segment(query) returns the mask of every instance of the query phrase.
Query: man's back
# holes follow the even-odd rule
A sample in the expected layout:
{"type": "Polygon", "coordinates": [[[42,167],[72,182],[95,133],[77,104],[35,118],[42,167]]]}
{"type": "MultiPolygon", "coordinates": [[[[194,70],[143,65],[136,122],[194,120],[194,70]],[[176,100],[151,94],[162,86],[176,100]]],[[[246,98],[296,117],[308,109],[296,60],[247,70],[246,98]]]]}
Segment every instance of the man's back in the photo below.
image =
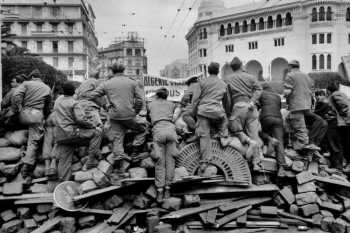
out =
{"type": "Polygon", "coordinates": [[[93,90],[97,87],[99,83],[97,79],[93,78],[90,78],[81,83],[81,85],[77,88],[75,92],[77,99],[83,99],[85,98],[87,93],[93,90]]]}
{"type": "Polygon", "coordinates": [[[76,103],[76,102],[73,97],[69,96],[64,96],[62,95],[57,98],[54,105],[55,121],[57,127],[66,132],[73,132],[73,131],[76,127],[74,113],[74,107],[76,103]]]}
{"type": "Polygon", "coordinates": [[[272,117],[281,118],[282,120],[281,107],[281,97],[276,93],[264,90],[261,95],[259,101],[261,109],[260,115],[260,119],[264,119],[266,117],[272,117]]]}
{"type": "Polygon", "coordinates": [[[162,120],[171,121],[173,120],[173,117],[176,106],[174,103],[164,99],[156,99],[154,100],[148,104],[148,109],[150,113],[150,116],[152,124],[153,124],[158,121],[162,120]]]}
{"type": "Polygon", "coordinates": [[[50,87],[40,80],[29,80],[31,81],[26,81],[21,84],[16,90],[15,95],[16,101],[20,101],[17,99],[20,98],[22,102],[22,107],[25,108],[33,108],[41,110],[45,107],[45,102],[50,95],[51,90],[50,87]]]}

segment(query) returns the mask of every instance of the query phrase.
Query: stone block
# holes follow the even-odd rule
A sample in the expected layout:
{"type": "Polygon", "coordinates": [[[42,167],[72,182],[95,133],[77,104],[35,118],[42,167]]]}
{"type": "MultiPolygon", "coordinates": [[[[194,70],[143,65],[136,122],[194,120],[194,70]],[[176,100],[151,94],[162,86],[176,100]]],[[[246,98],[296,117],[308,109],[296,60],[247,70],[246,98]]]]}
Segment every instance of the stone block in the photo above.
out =
{"type": "Polygon", "coordinates": [[[130,174],[130,178],[147,178],[147,173],[146,169],[137,167],[136,168],[132,168],[128,170],[129,174],[130,174]]]}
{"type": "Polygon", "coordinates": [[[48,186],[45,184],[41,184],[37,183],[33,185],[30,188],[31,192],[34,193],[47,193],[48,191],[48,186]]]}
{"type": "Polygon", "coordinates": [[[314,176],[312,175],[313,174],[307,171],[305,171],[300,173],[296,176],[296,177],[298,184],[302,184],[307,183],[313,180],[314,180],[314,176]]]}
{"type": "Polygon", "coordinates": [[[284,199],[280,196],[282,195],[277,194],[279,195],[276,195],[273,199],[273,203],[274,201],[275,205],[279,207],[285,204],[285,203],[284,199]]]}
{"type": "Polygon", "coordinates": [[[30,209],[26,207],[21,207],[17,209],[17,216],[21,219],[27,219],[31,217],[30,209]]]}
{"type": "Polygon", "coordinates": [[[89,192],[98,188],[96,184],[95,184],[93,180],[89,180],[84,182],[80,185],[80,187],[83,193],[89,192]]]}
{"type": "Polygon", "coordinates": [[[20,220],[13,220],[3,224],[1,229],[2,231],[2,233],[16,233],[21,229],[23,222],[20,220]]]}
{"type": "Polygon", "coordinates": [[[301,206],[302,205],[310,204],[315,203],[317,202],[318,198],[317,194],[314,192],[308,192],[306,193],[297,194],[296,197],[296,201],[297,205],[301,206]]]}
{"type": "Polygon", "coordinates": [[[43,214],[39,215],[40,214],[35,214],[34,213],[33,218],[37,223],[41,223],[48,219],[48,216],[43,214]]]}
{"type": "Polygon", "coordinates": [[[155,186],[153,185],[151,185],[147,190],[145,194],[153,199],[156,199],[157,195],[157,191],[155,186]]]}
{"type": "Polygon", "coordinates": [[[294,203],[295,199],[295,197],[293,193],[289,187],[284,187],[281,191],[280,189],[280,193],[279,193],[284,200],[290,205],[294,203]]]}
{"type": "Polygon", "coordinates": [[[319,213],[320,209],[319,211],[319,206],[316,204],[306,204],[308,205],[304,205],[300,207],[300,208],[302,212],[305,217],[308,217],[315,214],[319,213]]]}
{"type": "Polygon", "coordinates": [[[345,211],[342,215],[343,218],[350,222],[350,210],[346,210],[348,211],[345,211]]]}
{"type": "Polygon", "coordinates": [[[189,175],[189,174],[185,167],[177,167],[179,168],[175,168],[174,176],[174,180],[180,180],[184,177],[190,176],[189,175]]]}
{"type": "Polygon", "coordinates": [[[350,209],[350,199],[346,198],[343,202],[344,209],[347,209],[345,210],[350,209]]]}
{"type": "Polygon", "coordinates": [[[200,196],[198,195],[184,195],[183,197],[183,201],[184,207],[190,207],[199,206],[200,204],[200,196]]]}
{"type": "Polygon", "coordinates": [[[316,214],[312,216],[312,218],[314,225],[319,226],[321,226],[321,221],[323,218],[324,217],[320,214],[316,214]]]}
{"type": "Polygon", "coordinates": [[[272,215],[276,216],[278,211],[277,207],[273,206],[261,206],[260,209],[261,215],[272,215]]]}
{"type": "Polygon", "coordinates": [[[217,167],[213,165],[208,165],[204,170],[204,171],[202,175],[204,177],[212,177],[217,175],[218,171],[217,167]]]}
{"type": "Polygon", "coordinates": [[[38,178],[45,177],[45,166],[40,164],[38,165],[36,165],[36,166],[33,173],[34,178],[38,178]]]}
{"type": "Polygon", "coordinates": [[[24,227],[29,230],[33,230],[37,227],[37,223],[33,220],[35,219],[25,219],[24,222],[24,227]]]}
{"type": "Polygon", "coordinates": [[[165,199],[164,200],[162,206],[162,208],[172,211],[175,211],[180,209],[181,208],[182,200],[180,198],[172,197],[171,198],[165,199]]]}
{"type": "Polygon", "coordinates": [[[16,214],[10,209],[9,209],[7,210],[6,210],[0,213],[1,219],[5,222],[7,222],[16,218],[16,214]]]}
{"type": "Polygon", "coordinates": [[[80,217],[78,220],[79,225],[83,228],[91,227],[95,225],[96,221],[95,216],[93,215],[87,215],[89,216],[80,217]]]}
{"type": "Polygon", "coordinates": [[[316,186],[314,182],[307,182],[309,183],[302,184],[297,186],[298,192],[299,193],[314,192],[316,192],[316,186]]]}
{"type": "Polygon", "coordinates": [[[102,147],[101,154],[103,155],[107,155],[111,153],[112,152],[109,146],[107,145],[106,145],[102,147]]]}
{"type": "Polygon", "coordinates": [[[74,174],[74,180],[80,183],[84,182],[85,181],[93,179],[93,175],[94,171],[98,170],[95,168],[87,171],[79,171],[74,174]]]}
{"type": "Polygon", "coordinates": [[[323,231],[330,232],[333,224],[335,221],[336,220],[332,217],[326,217],[322,219],[321,222],[321,228],[323,231]]]}
{"type": "Polygon", "coordinates": [[[329,211],[325,210],[321,210],[320,213],[323,217],[334,217],[334,215],[329,211]]]}
{"type": "Polygon", "coordinates": [[[120,196],[116,195],[113,195],[104,202],[104,208],[108,210],[112,210],[118,207],[123,204],[124,201],[123,200],[120,196]]]}
{"type": "Polygon", "coordinates": [[[101,160],[99,163],[97,168],[105,174],[107,175],[111,174],[113,170],[113,166],[105,160],[101,160]]]}
{"type": "Polygon", "coordinates": [[[93,180],[99,188],[100,187],[104,187],[108,185],[109,185],[110,182],[109,181],[108,177],[101,171],[97,169],[93,172],[93,180]]]}
{"type": "Polygon", "coordinates": [[[275,159],[269,158],[262,158],[260,161],[259,165],[263,171],[268,171],[273,172],[277,171],[277,163],[275,159]]]}
{"type": "Polygon", "coordinates": [[[343,205],[341,204],[337,204],[330,202],[321,202],[320,204],[321,208],[336,212],[340,213],[341,212],[343,211],[343,205]]]}
{"type": "Polygon", "coordinates": [[[39,214],[43,214],[48,213],[52,210],[53,205],[51,204],[39,204],[37,205],[36,206],[36,210],[39,214]]]}
{"type": "Polygon", "coordinates": [[[141,194],[137,196],[136,197],[133,202],[133,206],[134,206],[140,209],[144,209],[148,207],[151,203],[150,199],[146,196],[143,194],[141,194]]]}
{"type": "Polygon", "coordinates": [[[83,166],[83,164],[79,161],[75,163],[72,165],[72,172],[76,172],[82,170],[83,166]]]}
{"type": "Polygon", "coordinates": [[[13,181],[15,182],[5,183],[3,186],[3,194],[6,195],[19,195],[23,193],[23,183],[19,181],[13,181]]]}
{"type": "Polygon", "coordinates": [[[333,223],[331,226],[330,232],[331,231],[333,233],[346,233],[347,228],[349,225],[349,223],[348,223],[342,219],[341,218],[337,218],[333,223]]]}
{"type": "Polygon", "coordinates": [[[161,224],[157,225],[154,229],[155,229],[154,233],[171,233],[172,231],[172,226],[169,224],[161,224]]]}
{"type": "Polygon", "coordinates": [[[61,233],[75,233],[76,231],[75,223],[76,224],[75,218],[71,217],[65,217],[61,219],[61,233]]]}
{"type": "Polygon", "coordinates": [[[303,162],[301,161],[294,161],[292,165],[292,170],[298,173],[303,171],[304,170],[304,166],[305,166],[303,162]]]}

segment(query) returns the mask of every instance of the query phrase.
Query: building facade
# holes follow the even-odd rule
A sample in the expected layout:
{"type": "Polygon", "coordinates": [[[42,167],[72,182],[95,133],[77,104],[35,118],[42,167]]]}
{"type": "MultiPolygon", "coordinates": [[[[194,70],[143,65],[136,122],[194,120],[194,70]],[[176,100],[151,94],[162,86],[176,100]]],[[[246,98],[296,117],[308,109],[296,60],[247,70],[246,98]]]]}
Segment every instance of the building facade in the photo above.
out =
{"type": "Polygon", "coordinates": [[[95,18],[94,12],[91,6],[84,0],[1,0],[2,10],[16,15],[16,17],[3,17],[3,23],[8,25],[11,29],[11,33],[15,34],[12,40],[17,45],[28,49],[32,53],[38,54],[45,62],[62,71],[67,74],[68,78],[78,81],[82,81],[88,74],[91,61],[98,56],[97,49],[98,41],[95,35],[95,28],[94,24],[95,18]]]}
{"type": "Polygon", "coordinates": [[[186,36],[188,42],[190,74],[203,72],[212,60],[224,64],[231,61],[234,56],[240,57],[245,65],[245,69],[256,76],[269,80],[279,81],[283,79],[287,66],[287,61],[295,59],[301,63],[301,69],[307,72],[336,71],[342,68],[342,57],[350,54],[350,1],[346,0],[264,0],[232,8],[226,8],[222,0],[203,0],[198,10],[198,18],[186,36]]]}
{"type": "Polygon", "coordinates": [[[126,67],[125,71],[125,75],[136,77],[140,77],[144,74],[147,74],[147,59],[145,46],[145,42],[144,38],[139,37],[137,32],[129,32],[126,37],[122,37],[116,38],[114,42],[106,48],[99,49],[99,60],[105,68],[106,67],[111,64],[118,62],[123,63],[126,67]]]}
{"type": "Polygon", "coordinates": [[[164,77],[172,78],[174,79],[185,78],[189,76],[189,72],[188,61],[185,59],[178,59],[168,65],[166,65],[164,69],[160,71],[160,75],[164,77]]]}

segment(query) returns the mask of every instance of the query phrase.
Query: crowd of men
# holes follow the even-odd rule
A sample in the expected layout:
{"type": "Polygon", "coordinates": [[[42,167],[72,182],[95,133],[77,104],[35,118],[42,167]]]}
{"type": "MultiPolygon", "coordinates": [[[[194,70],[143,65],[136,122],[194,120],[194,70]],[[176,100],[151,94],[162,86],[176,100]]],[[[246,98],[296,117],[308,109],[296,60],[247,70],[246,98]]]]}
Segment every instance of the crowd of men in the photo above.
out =
{"type": "Polygon", "coordinates": [[[199,141],[201,156],[199,173],[204,172],[211,154],[211,140],[216,139],[224,146],[228,146],[230,138],[237,137],[244,146],[257,148],[256,153],[245,154],[253,169],[258,169],[264,144],[273,148],[279,167],[279,174],[288,168],[285,158],[285,146],[289,144],[296,151],[319,149],[330,152],[331,166],[342,171],[344,163],[350,161],[347,155],[350,137],[350,104],[347,96],[340,91],[337,82],[329,85],[326,92],[322,90],[314,92],[312,79],[306,74],[300,71],[299,61],[289,61],[289,71],[283,83],[288,112],[287,116],[283,116],[281,95],[268,83],[260,84],[256,78],[244,71],[242,61],[236,57],[231,62],[232,74],[222,78],[217,77],[221,66],[213,61],[208,67],[208,77],[203,78],[193,77],[187,81],[188,89],[179,104],[167,100],[169,92],[165,87],[157,90],[152,101],[146,101],[140,83],[124,75],[125,67],[121,64],[114,64],[109,67],[108,78],[101,80],[98,73],[94,74],[77,88],[70,81],[64,82],[61,95],[53,101],[51,90],[42,80],[40,72],[36,70],[27,76],[16,76],[11,83],[12,88],[3,99],[0,121],[5,128],[12,130],[20,125],[28,127],[28,141],[21,170],[26,184],[30,184],[32,174],[40,154],[45,160],[45,172],[48,177],[56,177],[60,182],[71,179],[72,173],[71,167],[74,153],[77,147],[86,146],[88,158],[84,165],[86,170],[96,167],[101,157],[101,142],[107,138],[112,144],[112,158],[107,160],[115,165],[122,160],[132,161],[144,150],[149,134],[153,137],[152,158],[155,162],[155,183],[158,189],[158,201],[170,197],[170,185],[174,178],[175,160],[179,152],[178,144],[180,139],[188,142],[199,141]],[[126,132],[132,132],[132,152],[127,154],[124,149],[126,132]],[[178,123],[180,119],[185,127],[181,128],[178,123]],[[314,95],[317,100],[313,109],[313,102],[314,95]],[[152,133],[148,130],[151,125],[152,133]]]}

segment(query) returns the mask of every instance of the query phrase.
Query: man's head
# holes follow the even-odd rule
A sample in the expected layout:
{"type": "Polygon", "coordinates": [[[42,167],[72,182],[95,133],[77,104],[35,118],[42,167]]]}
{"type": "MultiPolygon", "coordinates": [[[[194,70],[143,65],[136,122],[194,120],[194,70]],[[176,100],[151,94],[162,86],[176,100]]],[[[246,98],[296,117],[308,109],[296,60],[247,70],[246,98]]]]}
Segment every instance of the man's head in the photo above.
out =
{"type": "Polygon", "coordinates": [[[324,90],[318,90],[315,92],[315,96],[316,100],[320,102],[321,101],[325,100],[326,96],[326,94],[324,90]]]}
{"type": "Polygon", "coordinates": [[[234,57],[230,64],[231,67],[233,71],[236,71],[241,69],[242,67],[242,62],[238,57],[234,57]]]}
{"type": "Polygon", "coordinates": [[[337,82],[334,82],[330,83],[327,87],[327,91],[331,94],[334,92],[339,90],[339,84],[337,82]]]}
{"type": "Polygon", "coordinates": [[[156,96],[161,99],[167,99],[167,98],[169,94],[169,92],[166,88],[162,87],[163,88],[159,88],[156,92],[156,96]]]}
{"type": "Polygon", "coordinates": [[[194,76],[190,78],[184,83],[188,86],[189,86],[193,83],[197,83],[198,81],[198,77],[196,76],[194,76]]]}
{"type": "Polygon", "coordinates": [[[38,78],[40,79],[42,78],[42,74],[41,73],[38,69],[35,69],[27,76],[27,80],[30,80],[34,78],[38,78]]]}
{"type": "Polygon", "coordinates": [[[211,62],[208,67],[208,71],[209,75],[218,75],[219,73],[220,67],[219,63],[213,62],[211,62]]]}
{"type": "Polygon", "coordinates": [[[73,96],[75,93],[75,87],[73,83],[74,82],[69,81],[65,81],[67,82],[63,83],[62,87],[63,91],[63,94],[66,96],[73,96]]]}
{"type": "Polygon", "coordinates": [[[125,69],[125,66],[124,65],[119,63],[116,63],[111,65],[108,67],[109,73],[110,71],[113,75],[118,74],[123,74],[125,69]]]}
{"type": "Polygon", "coordinates": [[[300,63],[296,60],[292,60],[288,62],[288,65],[290,69],[296,69],[294,68],[299,69],[300,67],[300,63]]]}
{"type": "Polygon", "coordinates": [[[13,88],[17,87],[25,80],[25,76],[23,75],[16,75],[15,78],[14,77],[11,81],[11,87],[13,88]]]}

